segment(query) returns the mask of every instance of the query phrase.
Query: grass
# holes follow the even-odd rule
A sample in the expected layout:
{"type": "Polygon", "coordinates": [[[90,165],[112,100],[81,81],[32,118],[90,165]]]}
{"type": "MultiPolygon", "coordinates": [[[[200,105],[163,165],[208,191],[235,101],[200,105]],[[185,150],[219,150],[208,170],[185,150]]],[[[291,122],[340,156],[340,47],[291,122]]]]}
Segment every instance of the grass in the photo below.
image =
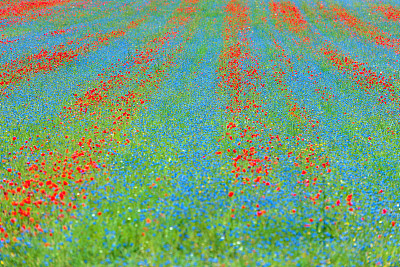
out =
{"type": "MultiPolygon", "coordinates": [[[[56,82],[51,74],[68,70],[77,80],[83,71],[80,58],[38,78],[33,75],[34,88],[24,78],[4,100],[2,112],[14,112],[14,119],[8,113],[1,117],[2,124],[9,123],[0,134],[1,150],[0,172],[2,196],[1,203],[0,264],[8,266],[27,264],[34,266],[131,266],[135,265],[166,266],[206,265],[211,266],[341,266],[398,265],[398,181],[400,170],[395,162],[398,145],[395,102],[380,104],[351,79],[350,72],[343,74],[325,57],[318,52],[324,42],[310,30],[299,34],[284,28],[276,30],[267,4],[241,1],[155,1],[159,8],[151,15],[167,18],[162,27],[150,28],[147,20],[133,30],[142,34],[133,41],[128,34],[120,38],[127,44],[116,57],[120,60],[103,69],[102,73],[73,89],[53,107],[56,113],[28,114],[20,112],[29,104],[39,109],[51,101],[47,85],[56,82]],[[308,80],[311,63],[324,74],[314,82],[308,80]],[[290,38],[312,37],[310,43],[295,44],[290,38]],[[152,60],[146,63],[132,63],[145,55],[152,60]],[[321,99],[322,93],[336,97],[321,99]],[[377,110],[371,117],[370,106],[377,110]],[[29,93],[33,100],[22,98],[29,93]]],[[[85,10],[89,25],[102,16],[105,20],[120,12],[119,20],[107,20],[107,27],[118,28],[154,7],[150,6],[139,12],[132,8],[98,15],[96,9],[85,10]]],[[[326,34],[331,33],[333,46],[345,38],[341,30],[329,24],[328,30],[314,21],[315,7],[301,3],[300,8],[308,21],[326,34]]],[[[64,26],[76,23],[75,19],[57,17],[64,26]]],[[[96,52],[101,62],[106,49],[96,52]]],[[[373,93],[383,93],[383,88],[377,87],[373,93]]]]}

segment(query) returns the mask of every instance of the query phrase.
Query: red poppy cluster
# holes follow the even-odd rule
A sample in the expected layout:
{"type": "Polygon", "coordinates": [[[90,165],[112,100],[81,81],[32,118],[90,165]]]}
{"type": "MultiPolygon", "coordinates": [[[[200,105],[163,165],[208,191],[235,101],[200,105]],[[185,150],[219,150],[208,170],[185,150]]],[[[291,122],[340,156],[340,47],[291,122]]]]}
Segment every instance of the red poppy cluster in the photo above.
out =
{"type": "MultiPolygon", "coordinates": [[[[345,29],[351,32],[364,37],[378,45],[382,46],[389,49],[394,49],[395,53],[400,53],[400,40],[398,39],[392,38],[390,34],[381,30],[377,27],[369,23],[363,21],[342,7],[336,6],[327,7],[321,6],[320,9],[324,15],[330,18],[335,22],[341,22],[346,27],[345,29]]],[[[336,25],[341,26],[341,23],[336,25]]]]}
{"type": "Polygon", "coordinates": [[[296,33],[301,33],[307,30],[308,26],[307,22],[304,18],[299,9],[294,3],[290,1],[286,1],[280,2],[271,1],[269,5],[269,10],[270,8],[272,18],[276,21],[275,25],[279,30],[285,25],[291,32],[296,33]]]}
{"type": "Polygon", "coordinates": [[[337,71],[345,71],[351,74],[351,79],[361,88],[368,94],[370,94],[377,91],[381,93],[381,95],[378,100],[381,104],[386,104],[390,101],[399,102],[399,95],[396,93],[394,85],[392,82],[392,77],[387,78],[382,74],[378,74],[374,71],[368,68],[367,63],[358,62],[352,59],[347,56],[342,54],[335,49],[332,49],[328,43],[325,46],[321,48],[320,52],[325,56],[332,62],[333,66],[337,67],[337,71]]]}
{"type": "Polygon", "coordinates": [[[396,21],[400,21],[400,9],[396,8],[392,6],[388,5],[389,6],[379,6],[374,8],[375,11],[379,11],[385,16],[387,20],[396,21]]]}

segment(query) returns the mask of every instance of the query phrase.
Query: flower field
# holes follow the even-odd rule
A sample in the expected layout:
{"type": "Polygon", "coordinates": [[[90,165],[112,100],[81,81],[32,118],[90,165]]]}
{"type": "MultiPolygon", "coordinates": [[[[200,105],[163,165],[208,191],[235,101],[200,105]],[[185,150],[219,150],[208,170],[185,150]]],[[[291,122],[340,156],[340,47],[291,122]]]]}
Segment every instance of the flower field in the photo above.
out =
{"type": "Polygon", "coordinates": [[[3,0],[0,7],[0,266],[400,266],[400,90],[400,5],[397,0],[324,0],[320,1],[290,0],[3,0]]]}

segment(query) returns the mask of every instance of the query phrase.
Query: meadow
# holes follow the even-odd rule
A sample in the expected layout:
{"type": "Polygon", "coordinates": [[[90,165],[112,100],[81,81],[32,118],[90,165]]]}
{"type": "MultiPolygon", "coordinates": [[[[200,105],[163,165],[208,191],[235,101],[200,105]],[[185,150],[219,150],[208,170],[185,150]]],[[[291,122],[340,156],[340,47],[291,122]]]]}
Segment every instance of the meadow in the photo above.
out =
{"type": "Polygon", "coordinates": [[[0,266],[400,266],[400,192],[400,120],[400,6],[397,0],[291,0],[3,0],[0,7],[0,266]]]}

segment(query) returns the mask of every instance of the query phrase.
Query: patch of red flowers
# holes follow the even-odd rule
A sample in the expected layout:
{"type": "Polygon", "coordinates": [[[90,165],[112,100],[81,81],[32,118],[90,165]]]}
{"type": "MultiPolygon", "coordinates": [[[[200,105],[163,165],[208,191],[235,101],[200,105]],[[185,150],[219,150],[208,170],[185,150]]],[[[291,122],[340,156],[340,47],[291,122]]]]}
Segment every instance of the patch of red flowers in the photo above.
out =
{"type": "Polygon", "coordinates": [[[294,3],[290,1],[280,2],[276,2],[272,1],[269,5],[269,8],[272,14],[272,18],[276,21],[276,27],[281,29],[285,24],[291,32],[296,33],[301,33],[307,30],[308,26],[307,22],[304,18],[299,9],[294,3]]]}

